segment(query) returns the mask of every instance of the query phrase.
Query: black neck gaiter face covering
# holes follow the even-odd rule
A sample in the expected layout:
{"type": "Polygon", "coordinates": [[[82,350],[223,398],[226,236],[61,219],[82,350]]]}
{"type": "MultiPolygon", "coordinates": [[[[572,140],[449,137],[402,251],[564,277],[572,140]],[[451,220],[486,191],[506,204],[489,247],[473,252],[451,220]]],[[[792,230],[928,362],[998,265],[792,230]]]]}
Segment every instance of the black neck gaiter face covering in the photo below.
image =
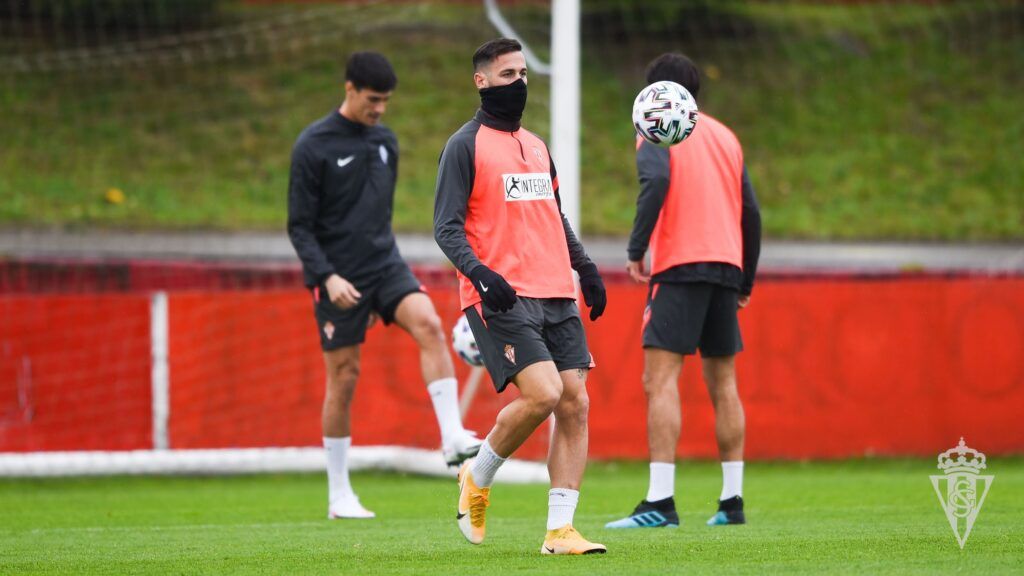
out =
{"type": "Polygon", "coordinates": [[[481,99],[481,108],[487,113],[501,120],[513,122],[519,122],[525,108],[527,97],[527,84],[522,78],[510,84],[501,86],[484,88],[479,91],[481,99]]]}

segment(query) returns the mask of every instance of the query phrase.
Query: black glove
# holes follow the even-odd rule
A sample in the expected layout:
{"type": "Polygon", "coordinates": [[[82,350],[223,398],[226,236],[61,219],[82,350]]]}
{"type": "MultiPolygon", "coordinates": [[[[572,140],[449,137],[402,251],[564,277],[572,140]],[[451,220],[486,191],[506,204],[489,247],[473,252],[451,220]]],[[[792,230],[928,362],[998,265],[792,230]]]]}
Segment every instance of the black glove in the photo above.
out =
{"type": "Polygon", "coordinates": [[[517,298],[515,291],[502,276],[484,265],[480,265],[472,270],[470,274],[470,279],[474,287],[479,293],[484,304],[495,311],[504,312],[513,308],[517,298]]]}
{"type": "Polygon", "coordinates": [[[590,319],[593,321],[600,317],[604,312],[607,302],[606,290],[601,277],[595,264],[590,263],[578,269],[580,286],[586,304],[590,309],[590,319]]]}

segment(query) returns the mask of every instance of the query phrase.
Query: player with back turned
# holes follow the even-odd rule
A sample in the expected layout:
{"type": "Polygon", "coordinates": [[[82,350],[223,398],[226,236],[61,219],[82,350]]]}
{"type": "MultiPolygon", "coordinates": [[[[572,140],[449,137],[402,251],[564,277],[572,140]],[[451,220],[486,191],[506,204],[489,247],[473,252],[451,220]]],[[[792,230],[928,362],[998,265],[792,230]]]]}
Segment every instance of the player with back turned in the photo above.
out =
{"type": "Polygon", "coordinates": [[[358,52],[350,56],[346,66],[345,98],[340,107],[304,129],[293,148],[288,201],[288,233],[303,266],[305,284],[312,291],[314,311],[327,374],[322,416],[323,440],[327,455],[329,518],[369,518],[375,515],[364,508],[350,485],[348,470],[348,452],[351,445],[350,408],[360,367],[360,347],[368,327],[378,316],[387,324],[394,323],[410,334],[419,346],[421,371],[430,394],[442,437],[442,454],[449,464],[457,464],[476,453],[481,441],[463,428],[458,408],[457,385],[441,322],[429,298],[400,255],[390,224],[398,165],[398,151],[396,135],[379,123],[398,80],[387,58],[375,52],[358,52]]]}
{"type": "MultiPolygon", "coordinates": [[[[749,304],[760,251],[760,213],[745,166],[740,142],[726,126],[703,112],[692,133],[685,141],[665,149],[641,140],[638,145],[636,159],[641,188],[628,249],[627,270],[636,282],[651,282],[643,322],[644,372],[643,381],[648,403],[648,435],[650,454],[650,481],[647,495],[629,516],[608,524],[607,528],[632,528],[678,526],[674,497],[675,456],[681,424],[678,382],[684,358],[700,349],[705,383],[713,404],[716,421],[715,431],[723,470],[723,485],[716,514],[708,521],[708,525],[745,524],[742,498],[744,415],[736,384],[735,357],[743,348],[736,310],[749,304]],[[651,276],[645,270],[643,257],[651,246],[651,276]]],[[[699,69],[684,55],[669,53],[656,58],[647,69],[647,82],[671,81],[681,85],[697,99],[700,86],[699,69]]]]}
{"type": "Polygon", "coordinates": [[[521,395],[501,410],[477,457],[465,463],[459,473],[458,525],[467,540],[478,545],[485,537],[486,512],[495,471],[550,414],[555,415],[548,467],[551,482],[547,530],[541,550],[544,554],[605,553],[605,546],[585,540],[572,526],[587,455],[589,400],[585,380],[592,363],[575,298],[572,270],[579,274],[581,290],[593,321],[602,314],[607,300],[602,279],[561,212],[557,176],[545,142],[519,125],[527,97],[527,68],[521,45],[513,39],[498,39],[483,44],[473,56],[474,80],[482,102],[476,116],[449,138],[439,162],[434,223],[435,240],[459,272],[461,303],[498,393],[512,382],[521,395]]]}

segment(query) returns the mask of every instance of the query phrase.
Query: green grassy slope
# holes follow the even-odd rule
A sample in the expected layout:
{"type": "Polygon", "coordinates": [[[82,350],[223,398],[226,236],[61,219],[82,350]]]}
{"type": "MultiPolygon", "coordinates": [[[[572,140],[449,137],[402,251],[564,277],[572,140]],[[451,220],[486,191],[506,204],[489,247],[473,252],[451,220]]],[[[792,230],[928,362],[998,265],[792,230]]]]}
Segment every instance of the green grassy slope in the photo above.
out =
{"type": "Polygon", "coordinates": [[[639,464],[592,464],[588,470],[576,525],[585,535],[608,546],[608,555],[572,558],[540,556],[546,508],[546,486],[495,486],[485,542],[476,548],[463,540],[454,522],[455,481],[372,473],[353,476],[363,502],[379,514],[371,521],[325,521],[324,481],[320,475],[170,478],[128,478],[0,481],[0,574],[486,574],[845,573],[897,574],[948,573],[1004,574],[1019,570],[1024,524],[1024,460],[994,458],[987,472],[997,476],[964,551],[959,550],[927,476],[935,473],[933,460],[749,464],[745,486],[748,526],[708,528],[702,524],[713,511],[721,480],[717,463],[681,462],[676,486],[682,525],[674,530],[608,531],[602,524],[630,510],[646,489],[646,466],[639,464]]]}
{"type": "MultiPolygon", "coordinates": [[[[747,161],[762,204],[766,232],[772,236],[820,238],[1024,239],[1024,101],[1018,96],[1023,87],[1024,37],[1015,31],[1021,8],[1000,12],[987,3],[983,9],[887,5],[878,12],[859,6],[758,5],[732,2],[727,13],[747,31],[731,37],[663,34],[616,39],[608,29],[583,28],[583,228],[589,234],[623,234],[630,228],[636,191],[629,108],[648,58],[666,48],[690,52],[707,71],[701,108],[731,125],[745,145],[747,161]]],[[[45,71],[4,74],[0,81],[4,142],[0,150],[0,225],[189,229],[280,229],[284,223],[289,148],[300,129],[340,103],[339,61],[346,52],[361,48],[379,49],[390,55],[402,80],[386,121],[399,135],[403,153],[395,216],[397,230],[429,230],[436,160],[446,138],[471,115],[477,103],[467,63],[474,47],[494,34],[476,6],[408,3],[395,6],[236,6],[227,12],[225,40],[192,43],[170,50],[146,50],[141,63],[122,56],[120,66],[32,65],[45,71]],[[110,187],[124,191],[124,203],[103,200],[110,187]]],[[[548,79],[534,75],[525,123],[543,136],[548,136],[548,79]]],[[[8,38],[4,47],[46,43],[8,38]]]]}

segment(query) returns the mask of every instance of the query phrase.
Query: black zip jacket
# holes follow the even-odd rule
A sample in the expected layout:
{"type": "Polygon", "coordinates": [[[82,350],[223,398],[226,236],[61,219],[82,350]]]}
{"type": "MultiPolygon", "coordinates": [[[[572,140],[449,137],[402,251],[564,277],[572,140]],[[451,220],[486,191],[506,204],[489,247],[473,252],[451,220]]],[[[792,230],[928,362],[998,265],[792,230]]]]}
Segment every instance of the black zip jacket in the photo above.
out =
{"type": "Polygon", "coordinates": [[[357,286],[372,282],[388,267],[401,259],[391,225],[394,193],[398,167],[398,145],[394,133],[384,126],[367,126],[347,119],[336,110],[307,127],[299,136],[293,148],[289,183],[287,228],[290,239],[303,265],[304,283],[309,287],[321,284],[330,275],[336,273],[357,286]]]}

